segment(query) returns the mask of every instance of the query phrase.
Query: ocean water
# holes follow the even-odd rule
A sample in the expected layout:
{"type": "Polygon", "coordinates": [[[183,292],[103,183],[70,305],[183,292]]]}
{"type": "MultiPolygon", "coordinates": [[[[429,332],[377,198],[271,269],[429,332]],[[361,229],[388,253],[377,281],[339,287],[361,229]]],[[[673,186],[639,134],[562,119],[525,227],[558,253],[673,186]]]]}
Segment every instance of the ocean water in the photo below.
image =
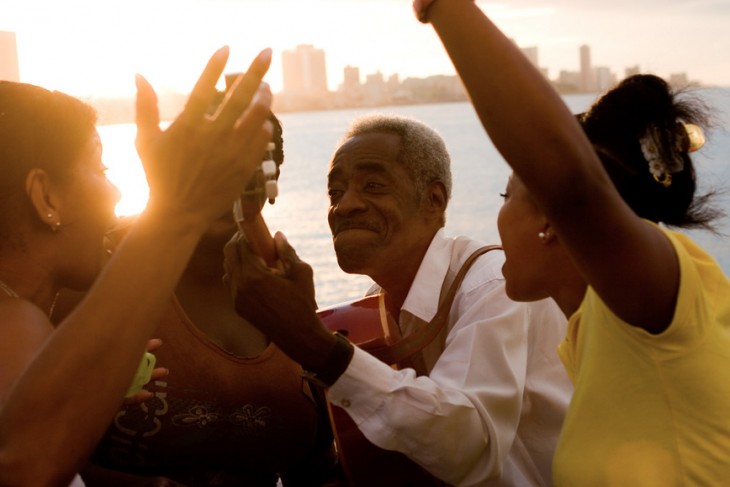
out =
{"type": "MultiPolygon", "coordinates": [[[[337,265],[327,221],[326,172],[335,146],[351,121],[359,115],[376,111],[410,116],[423,121],[436,129],[445,140],[452,158],[453,195],[448,207],[446,230],[449,235],[468,235],[488,243],[499,243],[495,219],[502,201],[499,194],[504,188],[510,170],[487,137],[470,103],[449,103],[316,112],[286,113],[279,115],[284,129],[285,162],[281,169],[280,194],[274,205],[265,205],[263,215],[270,229],[282,231],[296,249],[299,256],[314,268],[317,303],[322,307],[361,297],[371,283],[368,277],[344,274],[337,265]]],[[[716,109],[717,127],[707,134],[708,142],[695,156],[702,191],[719,190],[715,201],[730,214],[730,89],[703,89],[701,94],[708,104],[716,109]]],[[[139,179],[142,183],[130,189],[121,188],[124,193],[138,191],[137,198],[145,196],[144,177],[133,147],[134,125],[117,125],[100,127],[106,164],[110,166],[109,177],[113,180],[121,176],[139,179]]],[[[692,232],[693,237],[719,261],[726,273],[730,275],[730,217],[720,221],[719,230],[726,236],[719,236],[704,232],[692,232]]],[[[585,110],[593,99],[594,95],[572,95],[563,98],[575,113],[585,110]]]]}

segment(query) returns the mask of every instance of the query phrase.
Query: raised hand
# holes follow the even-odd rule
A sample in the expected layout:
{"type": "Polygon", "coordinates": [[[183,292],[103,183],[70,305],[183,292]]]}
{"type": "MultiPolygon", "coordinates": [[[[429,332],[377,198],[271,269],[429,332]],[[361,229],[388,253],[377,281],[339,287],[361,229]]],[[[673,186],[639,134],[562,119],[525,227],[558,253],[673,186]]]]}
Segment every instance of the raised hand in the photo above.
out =
{"type": "Polygon", "coordinates": [[[276,334],[276,327],[287,328],[289,321],[296,321],[302,313],[316,313],[316,303],[314,297],[313,274],[311,267],[300,259],[281,233],[277,232],[274,238],[279,258],[276,268],[267,267],[263,260],[252,251],[243,235],[239,231],[228,243],[224,250],[225,259],[224,264],[225,273],[224,280],[231,289],[236,311],[255,325],[261,327],[263,331],[276,334]]]}
{"type": "Polygon", "coordinates": [[[217,51],[210,59],[194,88],[182,113],[165,131],[161,130],[156,94],[149,84],[141,75],[137,77],[136,121],[138,130],[136,142],[138,152],[142,161],[150,188],[149,208],[170,215],[198,218],[202,225],[229,210],[234,200],[251,176],[260,162],[272,130],[268,118],[272,95],[267,85],[261,81],[271,63],[271,50],[265,49],[254,60],[245,74],[239,78],[213,117],[206,114],[216,91],[216,84],[225,67],[229,49],[225,47],[217,51]]]}
{"type": "Polygon", "coordinates": [[[224,264],[225,273],[224,280],[231,290],[236,311],[264,333],[283,351],[291,358],[310,370],[318,367],[334,344],[335,339],[317,317],[312,268],[300,259],[281,233],[277,232],[274,238],[279,259],[277,270],[267,267],[263,260],[252,252],[242,235],[238,233],[229,241],[224,250],[225,259],[224,264]]]}

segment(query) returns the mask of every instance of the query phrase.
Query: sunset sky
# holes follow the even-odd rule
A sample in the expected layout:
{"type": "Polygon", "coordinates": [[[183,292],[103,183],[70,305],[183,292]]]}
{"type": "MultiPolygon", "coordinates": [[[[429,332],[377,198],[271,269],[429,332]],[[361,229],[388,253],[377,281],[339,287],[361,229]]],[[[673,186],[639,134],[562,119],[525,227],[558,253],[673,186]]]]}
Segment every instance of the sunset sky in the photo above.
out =
{"type": "MultiPolygon", "coordinates": [[[[331,91],[342,81],[342,68],[349,64],[360,68],[361,77],[379,70],[386,76],[398,72],[402,79],[409,76],[423,77],[434,74],[454,74],[450,63],[430,26],[421,25],[413,18],[410,0],[124,0],[0,0],[0,29],[17,33],[21,80],[80,96],[134,93],[134,72],[144,74],[156,88],[187,92],[210,54],[224,43],[231,46],[230,70],[241,70],[262,47],[274,48],[274,63],[267,79],[275,92],[281,89],[281,51],[305,43],[325,50],[331,91]]],[[[686,71],[690,79],[730,87],[730,33],[730,3],[726,0],[544,0],[507,0],[500,2],[477,2],[521,47],[538,46],[541,66],[548,68],[551,79],[562,69],[578,70],[578,46],[591,45],[593,65],[606,66],[621,76],[626,66],[639,65],[642,70],[663,76],[686,71]]]]}

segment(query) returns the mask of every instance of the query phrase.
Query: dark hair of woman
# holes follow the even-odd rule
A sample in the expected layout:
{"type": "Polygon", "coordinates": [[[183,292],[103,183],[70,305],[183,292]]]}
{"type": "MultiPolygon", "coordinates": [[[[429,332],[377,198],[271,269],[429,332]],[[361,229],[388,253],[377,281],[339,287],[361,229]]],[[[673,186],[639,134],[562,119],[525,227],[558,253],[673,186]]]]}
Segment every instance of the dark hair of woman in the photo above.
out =
{"type": "Polygon", "coordinates": [[[587,112],[578,115],[578,119],[595,148],[607,172],[624,200],[642,218],[676,227],[713,229],[712,222],[723,214],[708,203],[715,192],[697,195],[696,174],[690,153],[691,144],[684,124],[693,124],[706,129],[710,122],[707,108],[701,100],[691,97],[688,92],[673,92],[665,80],[653,75],[634,75],[624,80],[596,101],[587,112]],[[650,163],[642,149],[642,144],[653,144],[660,159],[674,165],[674,171],[667,170],[659,179],[650,171],[650,163]]]}
{"type": "Polygon", "coordinates": [[[36,168],[44,169],[59,182],[67,181],[72,173],[72,163],[79,155],[94,133],[97,114],[92,107],[77,99],[57,91],[51,91],[29,84],[6,81],[0,81],[0,237],[4,237],[8,219],[24,209],[16,207],[20,204],[28,204],[27,198],[19,197],[25,189],[24,182],[29,170],[36,168]]]}
{"type": "Polygon", "coordinates": [[[0,157],[3,175],[2,179],[3,193],[7,185],[16,184],[24,178],[28,170],[36,167],[45,169],[55,177],[63,177],[69,174],[69,163],[77,157],[95,130],[96,112],[92,107],[77,99],[57,91],[50,91],[34,85],[4,81],[0,81],[0,157]]]}

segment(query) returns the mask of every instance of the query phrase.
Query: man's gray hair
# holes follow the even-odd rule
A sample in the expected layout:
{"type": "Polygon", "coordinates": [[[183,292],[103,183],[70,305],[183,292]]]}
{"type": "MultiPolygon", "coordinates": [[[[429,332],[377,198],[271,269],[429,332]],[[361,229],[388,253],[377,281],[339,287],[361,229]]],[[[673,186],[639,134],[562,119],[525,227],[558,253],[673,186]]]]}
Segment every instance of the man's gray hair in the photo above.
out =
{"type": "Polygon", "coordinates": [[[340,142],[338,146],[354,136],[371,133],[386,133],[400,136],[401,144],[398,160],[410,175],[415,187],[416,193],[420,199],[431,182],[440,181],[445,185],[447,200],[451,198],[452,182],[450,166],[450,158],[442,137],[433,129],[427,125],[415,119],[397,115],[376,113],[361,116],[354,120],[340,142]]]}

